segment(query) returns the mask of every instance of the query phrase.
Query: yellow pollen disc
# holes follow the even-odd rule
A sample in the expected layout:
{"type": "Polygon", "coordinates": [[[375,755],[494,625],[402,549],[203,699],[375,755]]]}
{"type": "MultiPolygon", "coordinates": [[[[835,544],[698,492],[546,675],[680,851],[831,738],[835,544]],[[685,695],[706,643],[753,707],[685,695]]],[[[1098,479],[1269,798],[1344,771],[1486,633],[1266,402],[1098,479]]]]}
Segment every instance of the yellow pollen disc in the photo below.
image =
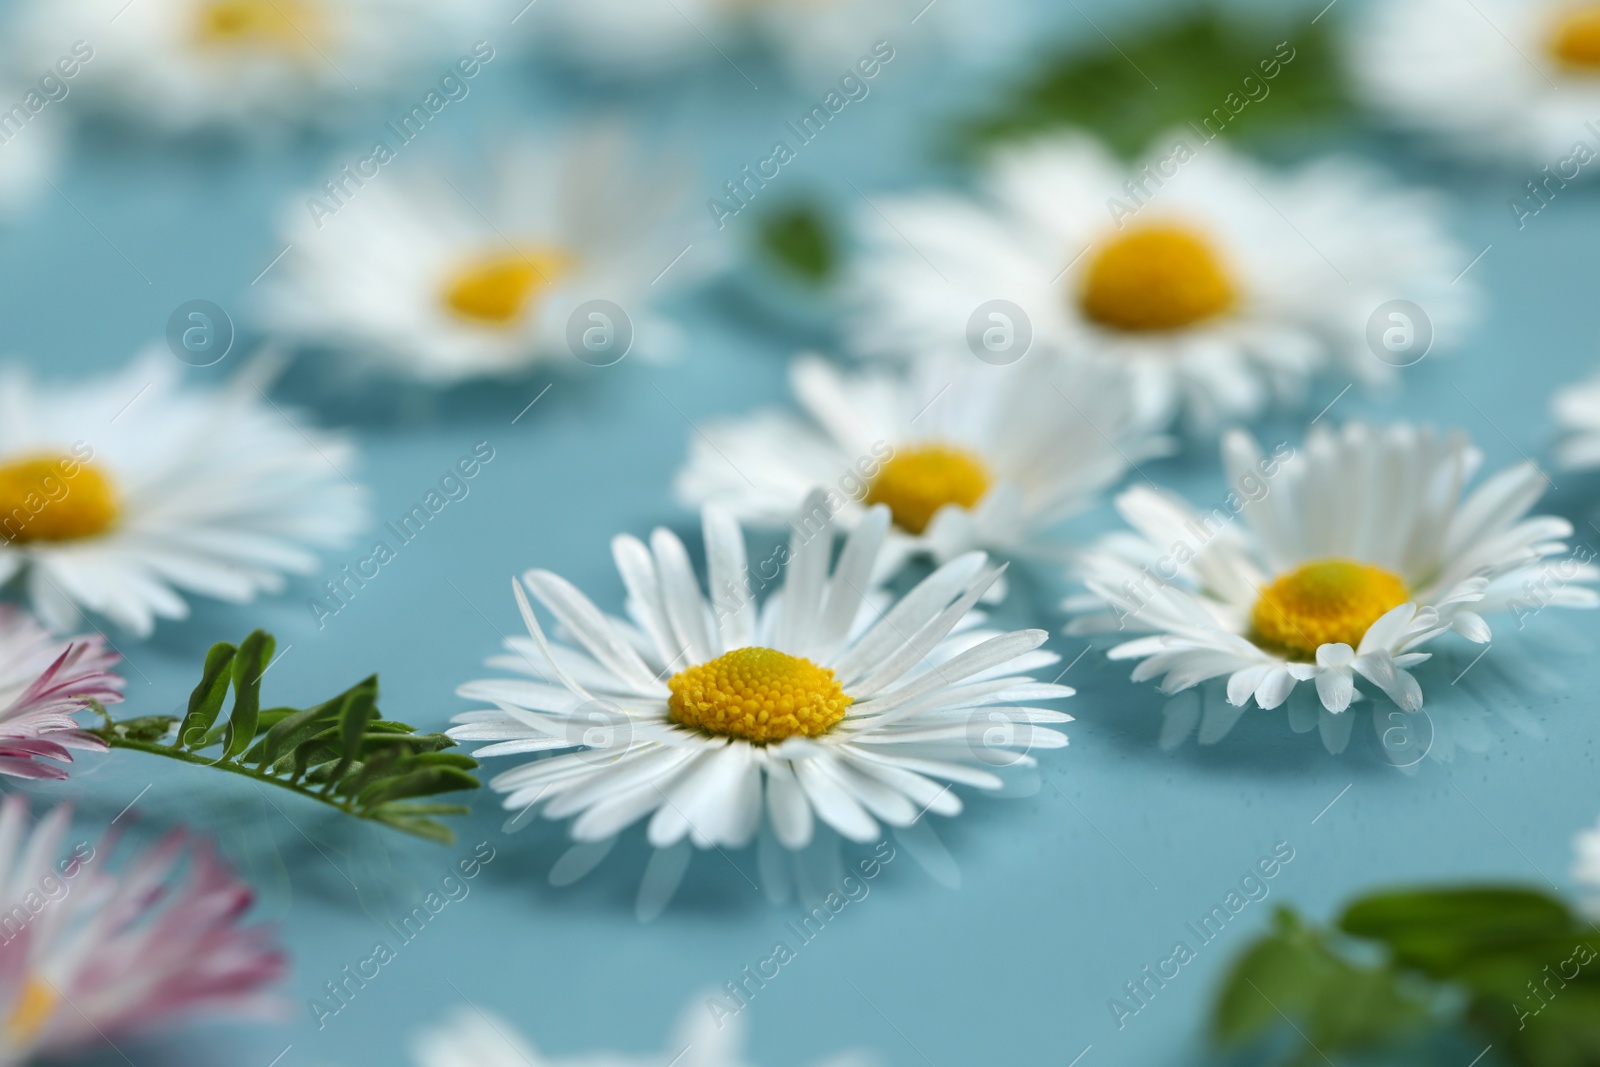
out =
{"type": "Polygon", "coordinates": [[[1558,17],[1548,40],[1549,53],[1565,67],[1591,73],[1600,73],[1600,4],[1585,4],[1570,7],[1558,17]]]}
{"type": "Polygon", "coordinates": [[[206,0],[199,5],[197,37],[202,46],[243,47],[284,51],[314,51],[316,42],[325,38],[322,16],[315,5],[304,0],[206,0]]]}
{"type": "Polygon", "coordinates": [[[921,534],[941,507],[951,504],[970,509],[978,504],[990,488],[991,480],[985,463],[962,449],[944,445],[932,444],[898,450],[882,467],[869,486],[865,499],[868,504],[884,504],[889,507],[896,525],[912,534],[921,534]]]}
{"type": "Polygon", "coordinates": [[[1309,562],[1275,580],[1263,592],[1252,611],[1251,619],[1258,643],[1312,658],[1323,643],[1344,643],[1356,649],[1369,627],[1388,611],[1406,602],[1410,594],[1402,578],[1384,569],[1348,560],[1331,559],[1309,562]]]}
{"type": "Polygon", "coordinates": [[[445,305],[460,318],[477,323],[507,328],[519,322],[540,292],[555,285],[572,270],[576,258],[561,249],[533,249],[518,254],[486,256],[465,264],[446,279],[441,296],[445,305]]]}
{"type": "Polygon", "coordinates": [[[48,1020],[58,1003],[58,996],[50,984],[38,978],[30,978],[25,984],[21,994],[4,1026],[4,1033],[9,1040],[19,1043],[29,1041],[48,1020]]]}
{"type": "Polygon", "coordinates": [[[1186,228],[1173,225],[1155,224],[1133,227],[1102,244],[1095,251],[1087,269],[1080,294],[1081,309],[1088,318],[1103,325],[1127,331],[1160,331],[1180,329],[1227,312],[1238,302],[1234,283],[1216,251],[1204,237],[1186,228]]]}
{"type": "Polygon", "coordinates": [[[96,536],[110,530],[119,515],[113,486],[109,478],[93,466],[69,458],[36,454],[0,464],[0,538],[13,543],[68,541],[96,536]]]}
{"type": "Polygon", "coordinates": [[[756,744],[779,742],[796,735],[814,737],[825,733],[841,720],[854,699],[844,693],[832,670],[803,659],[764,647],[747,647],[726,653],[716,659],[684,670],[669,679],[669,718],[675,723],[718,736],[737,738],[756,744]]]}

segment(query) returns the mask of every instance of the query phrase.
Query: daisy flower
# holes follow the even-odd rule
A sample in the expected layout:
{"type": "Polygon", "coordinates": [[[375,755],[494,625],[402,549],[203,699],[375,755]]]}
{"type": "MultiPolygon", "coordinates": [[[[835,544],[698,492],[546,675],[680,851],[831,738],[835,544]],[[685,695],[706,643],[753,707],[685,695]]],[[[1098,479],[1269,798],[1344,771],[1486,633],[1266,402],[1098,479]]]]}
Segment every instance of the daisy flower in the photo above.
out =
{"type": "Polygon", "coordinates": [[[819,821],[852,842],[875,841],[881,824],[907,828],[927,812],[952,817],[963,807],[950,784],[1000,789],[996,765],[1033,763],[1027,749],[1064,747],[1067,737],[1047,725],[1070,721],[1069,715],[1031,705],[1071,695],[1068,687],[1036,682],[1026,673],[1054,662],[1040,630],[999,633],[972,628],[971,609],[1000,573],[982,553],[968,553],[942,566],[895,604],[878,606],[867,590],[891,520],[887,506],[872,507],[852,531],[831,574],[832,516],[818,491],[794,520],[783,590],[758,608],[740,526],[720,510],[707,509],[703,517],[710,595],[701,592],[682,541],[664,528],[653,532],[649,547],[629,535],[616,538],[612,549],[628,595],[628,620],[605,617],[582,593],[554,573],[531,569],[512,587],[530,636],[507,640],[507,652],[488,664],[523,676],[470,682],[458,694],[495,706],[459,715],[450,737],[490,743],[475,756],[561,753],[504,771],[490,782],[509,810],[573,820],[570,834],[579,843],[606,842],[648,815],[647,841],[657,851],[645,881],[675,884],[689,861],[689,848],[743,848],[767,824],[782,849],[806,849],[819,821]],[[553,644],[536,617],[524,587],[571,636],[553,644]]]}
{"type": "Polygon", "coordinates": [[[1575,862],[1570,876],[1588,896],[1584,903],[1584,911],[1593,918],[1600,920],[1600,822],[1593,827],[1580,832],[1574,838],[1575,862]]]}
{"type": "Polygon", "coordinates": [[[1600,466],[1600,376],[1589,380],[1564,386],[1556,392],[1551,401],[1551,413],[1557,428],[1563,435],[1554,452],[1556,462],[1566,469],[1591,469],[1600,466]]]}
{"type": "Polygon", "coordinates": [[[1374,174],[1352,163],[1325,161],[1288,175],[1270,172],[1221,145],[1183,131],[1160,145],[1140,167],[1128,167],[1088,136],[1067,135],[1004,151],[994,161],[981,202],[941,193],[883,200],[863,222],[869,244],[857,269],[860,300],[852,334],[861,354],[914,358],[933,350],[963,351],[975,315],[996,298],[1012,302],[1026,314],[1036,343],[1112,363],[1132,373],[1145,420],[1162,426],[1180,411],[1197,428],[1256,415],[1273,402],[1300,401],[1312,374],[1335,369],[1370,382],[1392,378],[1395,360],[1380,361],[1368,344],[1369,321],[1382,304],[1402,298],[1422,306],[1441,342],[1460,332],[1472,302],[1466,281],[1451,284],[1471,258],[1446,235],[1439,206],[1428,194],[1391,190],[1374,174]]]}
{"type": "Polygon", "coordinates": [[[598,366],[618,361],[632,348],[663,355],[671,328],[652,315],[652,303],[691,276],[696,263],[676,263],[689,240],[677,226],[679,175],[659,160],[644,162],[616,129],[602,129],[553,145],[524,140],[511,147],[491,169],[493,188],[483,194],[458,175],[454,180],[439,173],[410,184],[395,178],[357,188],[343,202],[320,197],[294,204],[283,239],[294,248],[269,279],[263,311],[267,327],[303,343],[332,345],[373,367],[442,385],[478,376],[515,376],[539,361],[583,359],[598,366]]]}
{"type": "Polygon", "coordinates": [[[0,376],[0,582],[18,578],[41,621],[59,633],[74,626],[82,609],[99,613],[142,637],[152,632],[155,618],[186,618],[185,592],[240,603],[283,588],[285,572],[309,573],[317,562],[312,547],[341,545],[366,523],[363,494],[340,473],[352,462],[352,450],[342,440],[299,426],[260,393],[247,373],[223,392],[181,388],[177,360],[154,350],[119,373],[94,381],[49,387],[37,384],[18,369],[0,376]]]}
{"type": "Polygon", "coordinates": [[[203,846],[192,845],[180,832],[171,835],[117,873],[105,867],[114,840],[79,844],[61,858],[71,810],[57,806],[29,833],[26,799],[13,795],[0,804],[0,887],[4,894],[0,925],[0,1066],[18,1065],[200,1017],[272,1015],[278,1002],[263,990],[285,972],[284,960],[265,927],[241,927],[240,920],[252,903],[252,893],[203,846]]]}
{"type": "Polygon", "coordinates": [[[28,0],[18,32],[26,57],[23,68],[49,71],[66,51],[80,61],[68,84],[95,107],[110,110],[167,133],[226,127],[280,129],[287,123],[323,122],[331,104],[347,103],[357,95],[411,89],[435,62],[445,74],[460,53],[469,53],[487,9],[484,0],[435,5],[424,0],[136,0],[28,0]]]}
{"type": "Polygon", "coordinates": [[[93,701],[103,705],[121,702],[124,680],[111,670],[121,657],[108,650],[101,635],[63,640],[53,638],[24,612],[11,605],[0,605],[0,773],[17,777],[63,779],[67,772],[50,761],[72,762],[69,749],[105,750],[105,742],[81,729],[73,717],[93,701]]]}
{"type": "Polygon", "coordinates": [[[1557,176],[1552,186],[1543,175],[1529,175],[1553,193],[1600,152],[1600,136],[1591,124],[1600,110],[1600,4],[1555,0],[1477,0],[1467,5],[1448,0],[1393,0],[1371,6],[1350,42],[1350,61],[1358,91],[1374,107],[1409,127],[1433,133],[1464,154],[1479,157],[1498,157],[1534,167],[1547,164],[1557,176]]]}
{"type": "Polygon", "coordinates": [[[927,554],[942,563],[974,549],[1017,554],[1042,550],[1041,535],[1055,524],[1093,505],[1136,462],[1161,451],[1163,442],[1135,424],[1135,402],[1124,376],[1079,364],[1064,365],[1039,357],[1006,366],[938,356],[924,359],[904,372],[841,373],[819,358],[801,357],[791,366],[791,387],[807,419],[772,410],[707,426],[690,440],[690,455],[676,482],[677,496],[689,505],[712,505],[745,522],[778,527],[789,520],[814,485],[834,487],[828,502],[846,529],[858,524],[874,504],[887,505],[892,519],[880,563],[890,574],[911,554],[927,554]]]}
{"type": "MultiPolygon", "coordinates": [[[[744,1029],[740,1015],[719,1018],[706,1008],[705,1002],[719,1000],[720,994],[713,992],[688,1004],[672,1040],[661,1054],[643,1055],[597,1052],[574,1057],[549,1058],[539,1053],[507,1020],[462,1006],[446,1022],[423,1033],[414,1044],[414,1061],[418,1067],[744,1067],[747,1061],[743,1053],[744,1029]]],[[[829,1059],[823,1067],[868,1067],[874,1061],[851,1053],[829,1059]]]]}
{"type": "MultiPolygon", "coordinates": [[[[529,14],[540,37],[564,59],[611,76],[652,76],[691,64],[725,64],[753,47],[773,52],[794,75],[809,80],[847,76],[871,78],[896,56],[895,44],[915,28],[919,42],[927,42],[930,29],[945,43],[965,43],[964,57],[977,48],[987,55],[1012,25],[1010,5],[991,0],[982,5],[965,0],[949,0],[919,18],[926,0],[551,0],[529,14]]],[[[734,64],[748,81],[747,65],[734,64]]]]}
{"type": "MultiPolygon", "coordinates": [[[[1224,503],[1204,511],[1167,492],[1135,486],[1115,502],[1134,532],[1111,535],[1084,560],[1081,573],[1089,594],[1068,601],[1068,610],[1081,614],[1069,632],[1136,635],[1109,650],[1110,658],[1138,660],[1134,681],[1160,677],[1163,692],[1174,693],[1222,677],[1232,706],[1279,707],[1301,682],[1313,682],[1325,717],[1342,714],[1358,696],[1356,676],[1382,691],[1403,711],[1414,712],[1423,704],[1423,690],[1409,670],[1431,656],[1423,649],[1448,632],[1481,644],[1491,640],[1486,614],[1514,610],[1519,622],[1546,606],[1593,607],[1600,599],[1588,585],[1600,577],[1595,566],[1560,556],[1573,527],[1561,517],[1526,515],[1547,484],[1531,462],[1501,471],[1467,493],[1482,456],[1463,436],[1402,424],[1385,427],[1350,424],[1336,432],[1318,427],[1298,454],[1283,444],[1270,455],[1242,431],[1223,439],[1223,464],[1232,489],[1224,503]]],[[[1348,741],[1348,725],[1334,725],[1329,730],[1348,741]]]]}

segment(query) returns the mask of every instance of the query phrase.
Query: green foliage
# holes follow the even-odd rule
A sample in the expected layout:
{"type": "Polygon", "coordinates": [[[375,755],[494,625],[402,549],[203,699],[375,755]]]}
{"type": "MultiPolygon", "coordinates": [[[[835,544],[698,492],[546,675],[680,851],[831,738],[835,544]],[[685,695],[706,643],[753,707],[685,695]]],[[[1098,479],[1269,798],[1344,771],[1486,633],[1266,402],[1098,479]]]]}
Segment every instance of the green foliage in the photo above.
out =
{"type": "Polygon", "coordinates": [[[478,763],[469,756],[445,751],[456,743],[442,733],[418,734],[407,724],[383,720],[377,707],[378,679],[374,674],[327,701],[308,708],[260,708],[261,678],[275,651],[275,639],[258,629],[237,645],[221,642],[208,650],[201,678],[193,691],[181,722],[172,716],[149,716],[109,723],[96,733],[112,745],[210,766],[285,788],[352,814],[443,843],[453,841],[453,833],[433,816],[463,814],[470,810],[463,805],[418,802],[420,798],[479,787],[471,773],[478,763]],[[226,718],[218,722],[230,688],[234,699],[226,718]],[[215,757],[199,754],[220,745],[215,757]]]}
{"type": "Polygon", "coordinates": [[[764,216],[759,221],[758,247],[761,253],[785,271],[808,285],[821,286],[830,280],[837,268],[836,240],[829,222],[820,208],[810,204],[795,204],[764,216]]]}
{"type": "Polygon", "coordinates": [[[1252,944],[1234,965],[1223,986],[1212,1017],[1213,1037],[1224,1046],[1257,1042],[1291,1023],[1298,1031],[1288,1063],[1297,1066],[1324,1062],[1324,1056],[1395,1048],[1440,1028],[1466,1029],[1516,1067],[1597,1067],[1600,1055],[1600,932],[1553,896],[1521,888],[1462,887],[1389,892],[1360,897],[1345,910],[1335,931],[1309,925],[1288,909],[1278,910],[1273,931],[1252,944]]]}
{"type": "Polygon", "coordinates": [[[1197,129],[1220,107],[1228,120],[1212,123],[1224,136],[1254,138],[1342,118],[1351,109],[1341,83],[1336,47],[1329,20],[1275,32],[1247,26],[1215,10],[1201,9],[1139,36],[1118,33],[1116,46],[1091,32],[1084,35],[1096,45],[1087,50],[1076,45],[1049,56],[1032,75],[1007,91],[989,114],[965,124],[957,133],[956,150],[965,153],[1065,126],[1088,129],[1128,158],[1144,151],[1156,135],[1193,123],[1197,129]],[[1289,48],[1278,56],[1279,43],[1287,40],[1289,48]],[[1262,76],[1268,69],[1278,71],[1273,79],[1262,76]]]}

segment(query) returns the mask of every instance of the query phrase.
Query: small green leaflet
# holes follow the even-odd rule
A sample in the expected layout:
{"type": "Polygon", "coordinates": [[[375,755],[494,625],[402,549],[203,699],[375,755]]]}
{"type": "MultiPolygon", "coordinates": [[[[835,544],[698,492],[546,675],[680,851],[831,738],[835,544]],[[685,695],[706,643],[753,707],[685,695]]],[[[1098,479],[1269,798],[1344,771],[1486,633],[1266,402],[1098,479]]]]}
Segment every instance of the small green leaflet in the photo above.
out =
{"type": "Polygon", "coordinates": [[[383,720],[377,706],[378,680],[374,674],[327,701],[305,709],[286,707],[260,708],[261,679],[275,652],[275,638],[258,629],[237,645],[222,642],[211,647],[182,721],[172,716],[148,716],[107,723],[95,733],[111,745],[217,768],[283,788],[356,816],[443,843],[453,842],[454,833],[434,816],[466,814],[464,805],[420,801],[435,795],[478,788],[476,759],[446,750],[456,746],[444,733],[418,734],[411,725],[383,720]],[[219,719],[230,688],[234,698],[226,719],[219,719]],[[220,751],[203,756],[199,753],[220,746],[220,751]]]}
{"type": "Polygon", "coordinates": [[[796,203],[765,215],[759,221],[758,248],[763,255],[790,275],[807,285],[820,286],[828,282],[836,272],[838,255],[837,241],[831,224],[820,207],[807,203],[796,203]]]}
{"type": "Polygon", "coordinates": [[[1276,1061],[1294,1067],[1325,1062],[1323,1056],[1409,1049],[1432,1032],[1466,1031],[1477,1045],[1493,1045],[1494,1056],[1483,1063],[1538,1067],[1595,1067],[1600,1064],[1600,931],[1553,896],[1520,887],[1466,886],[1375,893],[1352,901],[1333,930],[1308,924],[1287,907],[1277,910],[1273,930],[1248,947],[1229,972],[1212,1013],[1212,1037],[1222,1046],[1257,1045],[1276,1035],[1290,1051],[1276,1061]]]}
{"type": "Polygon", "coordinates": [[[1035,72],[1005,92],[989,111],[959,127],[952,146],[959,155],[971,155],[1001,143],[1025,139],[1066,126],[1091,131],[1127,159],[1144,152],[1156,136],[1177,130],[1253,139],[1345,118],[1351,109],[1341,79],[1331,20],[1286,22],[1274,30],[1246,24],[1215,10],[1203,9],[1142,32],[1115,32],[1116,45],[1094,33],[1084,33],[1087,49],[1078,43],[1047,56],[1035,72]]]}

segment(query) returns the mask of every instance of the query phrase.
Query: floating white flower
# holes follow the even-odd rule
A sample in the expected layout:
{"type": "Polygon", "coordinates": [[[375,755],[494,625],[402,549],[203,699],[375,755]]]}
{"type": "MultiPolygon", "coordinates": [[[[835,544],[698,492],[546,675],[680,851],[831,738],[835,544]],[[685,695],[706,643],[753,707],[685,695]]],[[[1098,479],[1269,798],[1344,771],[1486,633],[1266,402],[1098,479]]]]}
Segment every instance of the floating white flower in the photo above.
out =
{"type": "Polygon", "coordinates": [[[422,0],[113,0],[32,0],[21,14],[22,69],[49,72],[65,53],[80,60],[66,85],[90,104],[171,134],[220,127],[281,129],[283,124],[324,122],[331,105],[417,87],[419,97],[477,42],[487,8],[483,0],[435,4],[422,0]]]}
{"type": "Polygon", "coordinates": [[[783,849],[805,849],[819,820],[850,841],[873,842],[884,825],[908,827],[928,812],[952,817],[963,807],[949,784],[999,789],[996,765],[1033,763],[1027,749],[1063,747],[1067,737],[1049,727],[1071,717],[1031,705],[1072,694],[1068,687],[1036,682],[1025,673],[1055,662],[1041,630],[998,633],[971,628],[971,609],[1001,572],[980,553],[968,553],[942,566],[891,607],[881,608],[869,596],[870,579],[891,519],[886,506],[873,507],[851,533],[831,574],[832,516],[817,492],[794,520],[783,589],[758,610],[742,534],[736,521],[710,508],[703,517],[711,596],[702,594],[682,542],[665,528],[654,531],[649,547],[629,535],[612,542],[617,565],[628,591],[628,621],[605,616],[573,586],[551,572],[530,569],[513,588],[530,637],[513,639],[489,665],[525,676],[468,682],[458,693],[496,706],[457,716],[452,738],[493,743],[473,753],[482,756],[561,752],[502,773],[490,782],[512,812],[539,810],[549,819],[575,817],[570,832],[578,843],[608,842],[648,815],[647,841],[656,851],[645,884],[667,883],[666,898],[687,866],[690,846],[740,848],[752,842],[765,821],[783,849]],[[524,594],[524,586],[570,635],[570,643],[551,645],[524,594]]]}
{"type": "Polygon", "coordinates": [[[117,872],[110,869],[113,840],[82,842],[63,855],[71,810],[57,806],[29,833],[26,799],[13,795],[0,804],[0,913],[4,928],[0,946],[0,1066],[12,1067],[178,1023],[220,1015],[262,1017],[279,1013],[279,1002],[265,988],[283,975],[286,965],[267,928],[240,924],[254,897],[209,851],[175,832],[117,872]]]}
{"type": "Polygon", "coordinates": [[[104,751],[106,743],[82,729],[74,717],[88,707],[90,700],[105,706],[122,701],[123,679],[110,669],[120,660],[99,635],[63,640],[52,637],[24,612],[12,605],[0,605],[0,774],[29,778],[62,779],[68,773],[56,763],[72,762],[71,749],[104,751]]]}
{"type": "Polygon", "coordinates": [[[1555,393],[1551,402],[1551,413],[1557,428],[1565,435],[1555,448],[1555,458],[1558,464],[1569,469],[1589,469],[1600,467],[1600,377],[1564,386],[1555,393]]]}
{"type": "Polygon", "coordinates": [[[155,618],[184,619],[189,609],[180,591],[241,603],[284,587],[284,573],[309,573],[316,564],[312,549],[345,543],[366,522],[362,493],[340,472],[352,468],[352,449],[340,439],[296,424],[242,375],[225,392],[182,388],[178,362],[165,352],[151,352],[119,373],[88,383],[40,386],[17,370],[0,377],[0,581],[19,579],[41,620],[58,632],[70,629],[86,608],[142,636],[152,632],[155,618]]]}
{"type": "Polygon", "coordinates": [[[517,141],[492,165],[490,186],[437,172],[418,182],[381,174],[364,185],[347,184],[348,198],[316,197],[293,205],[284,237],[291,249],[268,277],[264,311],[268,327],[306,344],[332,346],[369,366],[443,385],[472,377],[516,375],[541,361],[613,363],[633,350],[663,356],[671,346],[671,328],[651,311],[655,303],[708,261],[691,249],[680,218],[678,171],[659,160],[646,162],[617,129],[605,128],[561,142],[517,141]]]}
{"type": "Polygon", "coordinates": [[[828,505],[847,529],[857,525],[875,503],[888,506],[892,520],[880,565],[890,574],[912,553],[927,553],[942,563],[974,549],[1007,554],[1037,554],[1051,547],[1042,537],[1052,526],[1092,506],[1138,462],[1161,450],[1163,442],[1135,424],[1134,403],[1126,376],[1080,365],[1061,365],[1039,355],[1008,366],[990,366],[971,357],[930,357],[903,371],[844,374],[814,356],[797,359],[790,372],[792,390],[808,420],[773,411],[707,425],[690,439],[690,455],[676,482],[678,496],[690,505],[713,505],[742,521],[771,526],[787,523],[813,486],[830,486],[828,505]]]}
{"type": "Polygon", "coordinates": [[[1515,610],[1520,621],[1548,606],[1592,607],[1600,600],[1588,585],[1600,577],[1594,565],[1560,555],[1573,528],[1558,516],[1526,516],[1547,483],[1531,462],[1501,471],[1466,493],[1482,455],[1462,436],[1401,424],[1385,427],[1350,424],[1336,432],[1317,427],[1297,455],[1284,444],[1269,456],[1247,435],[1233,431],[1223,441],[1223,464],[1232,489],[1224,504],[1202,511],[1169,493],[1136,486],[1115,502],[1135,532],[1111,535],[1084,562],[1081,575],[1090,592],[1067,603],[1078,614],[1070,632],[1140,634],[1110,649],[1112,659],[1139,659],[1134,681],[1161,677],[1163,692],[1175,693],[1215,678],[1225,678],[1228,703],[1275,709],[1304,681],[1314,682],[1330,747],[1341,750],[1349,735],[1348,721],[1332,721],[1358,697],[1357,675],[1385,693],[1405,712],[1422,707],[1423,691],[1409,669],[1429,658],[1426,646],[1449,631],[1481,644],[1491,639],[1486,614],[1515,610]]]}
{"type": "MultiPolygon", "coordinates": [[[[594,1052],[575,1057],[547,1057],[538,1052],[510,1021],[469,1007],[461,1007],[443,1024],[428,1030],[413,1044],[416,1067],[744,1067],[748,1062],[744,1054],[744,1027],[740,1015],[718,1020],[699,999],[686,1007],[674,1036],[662,1053],[641,1055],[610,1052],[594,1052]]],[[[852,1053],[830,1058],[823,1067],[868,1067],[873,1061],[852,1053]]]]}
{"type": "Polygon", "coordinates": [[[1323,161],[1291,174],[1274,173],[1215,143],[1182,132],[1162,143],[1139,168],[1122,164],[1091,138],[1071,134],[1004,151],[995,159],[982,202],[939,193],[880,200],[863,216],[870,243],[861,265],[853,342],[862,353],[915,358],[934,350],[964,351],[973,317],[996,299],[1011,302],[1027,317],[1035,343],[1111,362],[1134,375],[1144,417],[1161,425],[1181,411],[1199,428],[1258,414],[1272,402],[1298,402],[1314,373],[1334,372],[1372,382],[1390,379],[1396,364],[1419,359],[1426,349],[1378,359],[1368,342],[1369,321],[1382,304],[1402,299],[1420,306],[1430,323],[1413,322],[1409,344],[1447,343],[1460,332],[1472,299],[1467,279],[1451,285],[1472,258],[1446,235],[1439,206],[1428,194],[1390,189],[1378,176],[1353,163],[1323,161]]]}
{"type": "Polygon", "coordinates": [[[1528,176],[1546,197],[1560,189],[1568,179],[1595,172],[1588,164],[1600,153],[1600,135],[1592,124],[1600,113],[1600,4],[1557,0],[1394,0],[1371,6],[1351,40],[1351,61],[1357,88],[1370,105],[1409,126],[1436,135],[1464,155],[1508,159],[1531,168],[1528,176]],[[1549,165],[1553,180],[1539,168],[1549,165]]]}

